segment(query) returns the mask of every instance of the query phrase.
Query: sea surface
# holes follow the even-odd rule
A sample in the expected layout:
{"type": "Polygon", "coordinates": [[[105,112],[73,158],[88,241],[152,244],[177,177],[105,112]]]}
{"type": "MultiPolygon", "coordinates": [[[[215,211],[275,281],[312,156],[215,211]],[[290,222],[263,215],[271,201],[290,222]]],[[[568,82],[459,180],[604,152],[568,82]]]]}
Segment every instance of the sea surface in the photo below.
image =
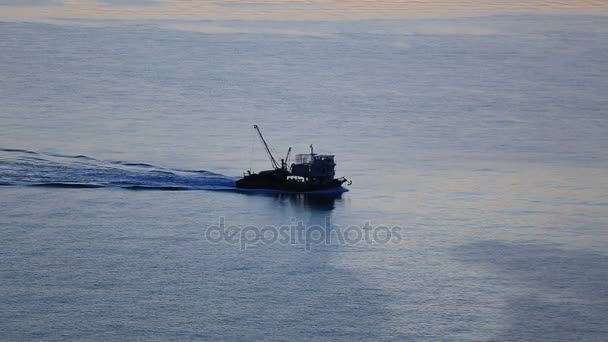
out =
{"type": "Polygon", "coordinates": [[[98,20],[0,20],[0,341],[114,340],[234,340],[547,341],[607,341],[608,326],[608,17],[535,13],[464,18],[330,21],[98,20]],[[246,169],[263,170],[271,165],[251,126],[258,124],[279,159],[291,146],[296,153],[307,153],[312,143],[316,152],[336,154],[337,174],[353,181],[344,194],[308,196],[236,191],[233,183],[246,169]],[[300,223],[303,239],[290,234],[300,223]]]}

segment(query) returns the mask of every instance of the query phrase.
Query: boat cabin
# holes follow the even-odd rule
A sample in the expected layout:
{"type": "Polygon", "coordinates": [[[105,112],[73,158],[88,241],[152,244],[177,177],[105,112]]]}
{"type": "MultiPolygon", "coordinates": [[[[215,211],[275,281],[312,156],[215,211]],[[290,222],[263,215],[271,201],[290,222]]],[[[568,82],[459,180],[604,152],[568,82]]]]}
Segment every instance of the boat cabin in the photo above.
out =
{"type": "Polygon", "coordinates": [[[321,181],[321,182],[333,180],[335,176],[335,168],[334,155],[319,155],[312,153],[308,154],[296,154],[295,162],[291,166],[291,175],[304,178],[305,179],[315,179],[321,181]]]}

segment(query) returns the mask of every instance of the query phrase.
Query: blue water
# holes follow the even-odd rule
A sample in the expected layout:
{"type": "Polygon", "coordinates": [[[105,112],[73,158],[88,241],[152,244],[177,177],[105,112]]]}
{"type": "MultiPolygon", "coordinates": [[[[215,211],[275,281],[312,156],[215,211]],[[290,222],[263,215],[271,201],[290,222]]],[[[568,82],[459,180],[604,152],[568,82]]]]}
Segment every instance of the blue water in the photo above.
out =
{"type": "Polygon", "coordinates": [[[0,162],[0,169],[3,177],[1,185],[8,186],[28,186],[70,188],[92,188],[113,187],[136,190],[236,190],[233,178],[217,174],[204,170],[189,170],[169,169],[144,163],[138,163],[119,161],[102,161],[82,155],[73,156],[38,153],[31,151],[15,149],[2,149],[3,158],[0,162]]]}
{"type": "Polygon", "coordinates": [[[608,186],[605,181],[608,168],[608,18],[592,16],[514,15],[458,19],[321,22],[255,22],[89,21],[67,20],[46,23],[0,22],[0,340],[244,340],[605,341],[608,335],[608,186]],[[311,142],[319,153],[336,153],[337,175],[354,180],[349,192],[326,197],[234,192],[234,180],[250,167],[258,171],[271,165],[252,130],[258,123],[278,155],[282,156],[290,145],[296,153],[306,153],[311,142]],[[211,241],[208,231],[222,222],[233,228],[279,226],[303,222],[305,235],[323,231],[339,236],[365,224],[399,229],[389,242],[358,240],[306,241],[211,241]]]}

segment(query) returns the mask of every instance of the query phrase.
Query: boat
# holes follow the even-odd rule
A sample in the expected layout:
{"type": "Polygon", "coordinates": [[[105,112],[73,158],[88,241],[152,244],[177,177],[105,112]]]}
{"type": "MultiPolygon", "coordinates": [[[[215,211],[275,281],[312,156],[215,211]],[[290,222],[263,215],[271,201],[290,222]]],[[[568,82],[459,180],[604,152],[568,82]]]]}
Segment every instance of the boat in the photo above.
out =
{"type": "Polygon", "coordinates": [[[258,125],[254,125],[254,129],[261,140],[272,165],[272,169],[261,171],[256,173],[249,170],[244,173],[242,178],[236,181],[236,187],[240,189],[259,189],[298,193],[341,191],[348,191],[341,186],[345,183],[350,186],[352,182],[343,177],[335,178],[335,162],[334,155],[314,153],[313,144],[310,145],[310,153],[306,154],[297,154],[293,163],[289,164],[289,160],[292,148],[289,146],[286,156],[278,162],[272,153],[270,147],[262,134],[258,125]]]}

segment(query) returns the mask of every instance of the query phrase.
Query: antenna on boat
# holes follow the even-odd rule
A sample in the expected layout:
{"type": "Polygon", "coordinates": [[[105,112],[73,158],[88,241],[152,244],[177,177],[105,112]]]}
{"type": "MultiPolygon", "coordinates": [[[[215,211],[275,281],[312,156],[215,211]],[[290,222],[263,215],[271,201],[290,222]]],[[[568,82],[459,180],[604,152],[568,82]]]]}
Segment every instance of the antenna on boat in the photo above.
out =
{"type": "Polygon", "coordinates": [[[271,162],[272,165],[274,169],[280,169],[279,165],[276,161],[273,155],[258,126],[259,125],[254,125],[254,128],[257,132],[264,146],[266,151],[270,158],[271,162]]]}

